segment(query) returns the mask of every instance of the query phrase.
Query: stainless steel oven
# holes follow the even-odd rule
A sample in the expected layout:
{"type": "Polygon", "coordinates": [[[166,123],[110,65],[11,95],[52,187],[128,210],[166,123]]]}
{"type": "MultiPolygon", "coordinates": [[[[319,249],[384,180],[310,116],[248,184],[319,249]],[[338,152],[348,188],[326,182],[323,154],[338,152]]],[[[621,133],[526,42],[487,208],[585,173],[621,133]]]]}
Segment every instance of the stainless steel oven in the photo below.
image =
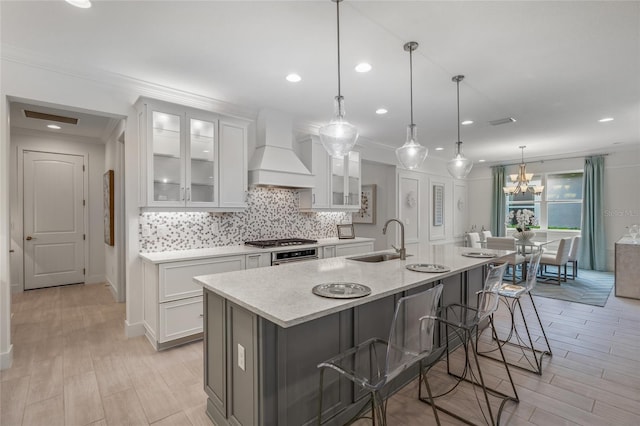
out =
{"type": "Polygon", "coordinates": [[[318,259],[317,246],[312,248],[298,249],[293,249],[285,251],[273,252],[271,260],[271,265],[279,265],[288,263],[305,261],[318,259]]]}
{"type": "Polygon", "coordinates": [[[318,259],[318,247],[312,247],[297,248],[296,246],[309,245],[317,243],[317,240],[294,238],[289,238],[285,239],[263,240],[245,242],[246,245],[263,248],[282,248],[277,251],[272,252],[271,261],[271,265],[279,265],[287,263],[305,261],[318,259]]]}

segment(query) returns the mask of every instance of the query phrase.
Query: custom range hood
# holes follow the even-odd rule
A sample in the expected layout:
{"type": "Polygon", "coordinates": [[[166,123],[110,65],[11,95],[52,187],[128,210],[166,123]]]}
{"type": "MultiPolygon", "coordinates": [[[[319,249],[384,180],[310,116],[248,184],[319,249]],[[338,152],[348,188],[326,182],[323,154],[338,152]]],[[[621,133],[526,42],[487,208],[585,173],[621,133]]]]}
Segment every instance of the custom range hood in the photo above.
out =
{"type": "Polygon", "coordinates": [[[256,130],[256,148],[249,163],[249,186],[269,186],[299,188],[314,188],[313,179],[314,177],[305,166],[293,150],[293,129],[291,116],[279,111],[266,109],[259,111],[256,130]]]}

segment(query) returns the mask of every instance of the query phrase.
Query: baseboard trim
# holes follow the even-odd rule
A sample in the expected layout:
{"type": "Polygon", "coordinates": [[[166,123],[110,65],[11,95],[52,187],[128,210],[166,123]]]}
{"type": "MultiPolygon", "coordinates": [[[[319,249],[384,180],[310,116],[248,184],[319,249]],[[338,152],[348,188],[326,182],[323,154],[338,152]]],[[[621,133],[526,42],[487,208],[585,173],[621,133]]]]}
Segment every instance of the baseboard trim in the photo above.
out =
{"type": "Polygon", "coordinates": [[[114,285],[108,277],[106,278],[106,282],[110,290],[115,301],[118,302],[118,294],[116,289],[114,285]]]}
{"type": "Polygon", "coordinates": [[[91,284],[102,283],[106,281],[106,279],[105,275],[102,275],[97,274],[93,275],[90,275],[85,277],[85,284],[91,284]]]}
{"type": "Polygon", "coordinates": [[[125,336],[128,338],[136,337],[140,336],[145,335],[145,328],[143,322],[131,324],[128,320],[125,320],[125,336]]]}
{"type": "Polygon", "coordinates": [[[4,370],[10,368],[12,364],[13,358],[13,345],[10,345],[8,351],[1,353],[0,354],[0,370],[4,370]]]}

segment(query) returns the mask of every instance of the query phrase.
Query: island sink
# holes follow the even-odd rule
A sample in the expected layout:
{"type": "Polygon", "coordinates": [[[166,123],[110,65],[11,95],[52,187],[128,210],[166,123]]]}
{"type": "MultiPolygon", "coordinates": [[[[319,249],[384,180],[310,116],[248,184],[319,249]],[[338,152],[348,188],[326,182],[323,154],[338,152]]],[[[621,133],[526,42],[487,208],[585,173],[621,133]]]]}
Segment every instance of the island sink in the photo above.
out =
{"type": "Polygon", "coordinates": [[[376,263],[390,260],[399,259],[401,257],[399,253],[385,253],[381,254],[373,254],[353,257],[349,257],[346,259],[359,261],[363,262],[376,263]]]}

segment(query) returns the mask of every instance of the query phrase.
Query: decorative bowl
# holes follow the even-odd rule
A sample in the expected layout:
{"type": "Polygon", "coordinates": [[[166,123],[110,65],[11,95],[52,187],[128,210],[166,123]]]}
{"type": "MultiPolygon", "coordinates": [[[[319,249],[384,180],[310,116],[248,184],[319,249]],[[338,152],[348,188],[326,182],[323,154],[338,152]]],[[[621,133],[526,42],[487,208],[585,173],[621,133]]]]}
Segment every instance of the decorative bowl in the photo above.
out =
{"type": "Polygon", "coordinates": [[[521,231],[519,232],[517,231],[513,233],[513,237],[519,240],[529,240],[535,236],[535,232],[531,230],[527,230],[525,231],[521,231]]]}

